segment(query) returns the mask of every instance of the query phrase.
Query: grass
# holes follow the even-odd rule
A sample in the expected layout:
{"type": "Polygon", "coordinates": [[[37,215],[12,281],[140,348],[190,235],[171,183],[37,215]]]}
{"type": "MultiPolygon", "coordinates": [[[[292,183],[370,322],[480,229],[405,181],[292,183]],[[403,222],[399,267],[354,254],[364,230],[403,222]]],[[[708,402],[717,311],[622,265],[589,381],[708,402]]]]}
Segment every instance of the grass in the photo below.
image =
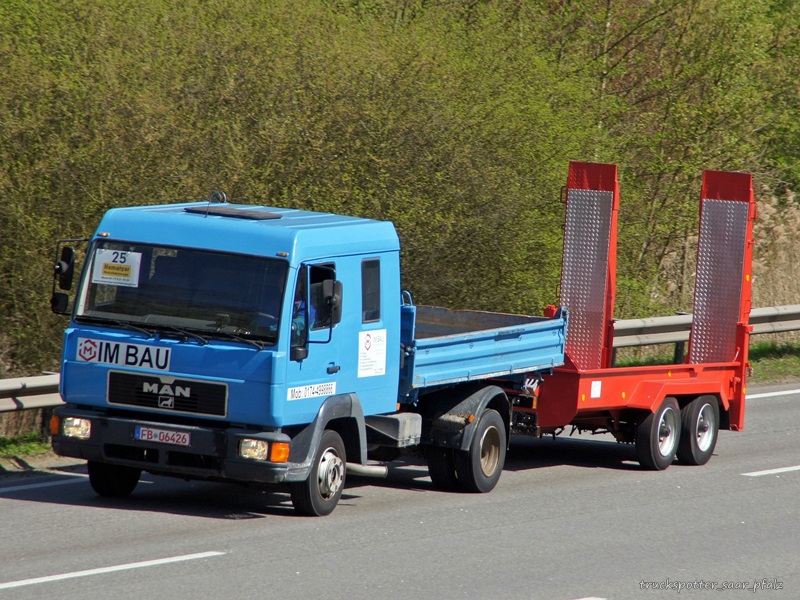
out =
{"type": "Polygon", "coordinates": [[[753,368],[753,374],[749,382],[761,384],[789,382],[800,378],[800,343],[792,343],[759,342],[751,344],[750,350],[750,361],[753,368]]]}
{"type": "MultiPolygon", "coordinates": [[[[774,384],[800,380],[800,343],[794,342],[769,342],[752,342],[749,351],[749,359],[753,372],[747,381],[751,384],[774,384]]],[[[619,355],[616,363],[617,367],[669,364],[673,362],[673,351],[671,345],[668,351],[659,346],[655,349],[635,348],[625,349],[629,351],[619,355]]]]}
{"type": "Polygon", "coordinates": [[[39,432],[32,432],[11,438],[0,438],[0,458],[12,458],[22,456],[30,456],[49,452],[51,448],[48,440],[39,432]]]}

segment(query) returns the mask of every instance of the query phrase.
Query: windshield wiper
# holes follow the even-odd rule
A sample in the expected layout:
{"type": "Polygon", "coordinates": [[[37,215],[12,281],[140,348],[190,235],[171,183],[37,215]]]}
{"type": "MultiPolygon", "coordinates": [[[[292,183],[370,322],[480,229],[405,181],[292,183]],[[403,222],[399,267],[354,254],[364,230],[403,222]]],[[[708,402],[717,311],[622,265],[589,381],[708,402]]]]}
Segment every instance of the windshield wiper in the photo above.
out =
{"type": "Polygon", "coordinates": [[[266,347],[266,343],[262,342],[249,338],[244,337],[240,335],[231,332],[223,331],[215,331],[214,334],[216,336],[221,336],[236,340],[244,343],[248,343],[256,347],[257,349],[262,350],[266,347]]]}
{"type": "Polygon", "coordinates": [[[101,324],[109,323],[125,329],[136,331],[146,334],[149,338],[154,336],[155,332],[154,330],[148,329],[134,324],[130,322],[117,319],[111,319],[81,315],[82,316],[76,317],[76,321],[83,321],[101,324]]]}
{"type": "Polygon", "coordinates": [[[187,338],[192,338],[198,341],[204,345],[208,343],[209,339],[201,335],[190,330],[171,325],[161,325],[161,324],[157,326],[158,328],[174,332],[179,334],[187,338]]]}

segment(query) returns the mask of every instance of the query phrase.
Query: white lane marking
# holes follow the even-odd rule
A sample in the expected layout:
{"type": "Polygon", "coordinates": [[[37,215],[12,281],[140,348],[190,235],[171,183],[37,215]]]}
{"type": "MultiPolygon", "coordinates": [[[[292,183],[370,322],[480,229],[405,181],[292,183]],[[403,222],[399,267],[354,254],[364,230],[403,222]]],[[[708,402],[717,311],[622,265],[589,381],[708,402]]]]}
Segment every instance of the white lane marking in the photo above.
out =
{"type": "Polygon", "coordinates": [[[224,555],[226,552],[212,551],[206,552],[172,557],[147,561],[73,572],[56,575],[14,581],[0,584],[0,590],[58,581],[69,579],[103,574],[126,570],[156,566],[172,563],[212,557],[224,555]]]}
{"type": "Polygon", "coordinates": [[[793,390],[788,390],[772,392],[756,394],[747,394],[745,399],[754,399],[772,397],[796,394],[800,393],[800,389],[795,389],[793,390]]]}
{"type": "Polygon", "coordinates": [[[0,488],[0,494],[10,493],[54,486],[78,483],[83,483],[82,479],[74,478],[76,479],[62,480],[52,482],[33,484],[24,485],[0,488]]]}
{"type": "MultiPolygon", "coordinates": [[[[0,487],[0,495],[17,492],[62,485],[78,483],[83,483],[88,474],[79,474],[70,475],[71,479],[40,483],[8,487],[0,487]]],[[[150,481],[140,480],[139,484],[151,484],[154,482],[150,481]]]]}
{"type": "Polygon", "coordinates": [[[744,473],[741,475],[753,477],[785,473],[787,472],[800,471],[800,466],[792,466],[790,467],[778,468],[766,470],[744,473]]]}

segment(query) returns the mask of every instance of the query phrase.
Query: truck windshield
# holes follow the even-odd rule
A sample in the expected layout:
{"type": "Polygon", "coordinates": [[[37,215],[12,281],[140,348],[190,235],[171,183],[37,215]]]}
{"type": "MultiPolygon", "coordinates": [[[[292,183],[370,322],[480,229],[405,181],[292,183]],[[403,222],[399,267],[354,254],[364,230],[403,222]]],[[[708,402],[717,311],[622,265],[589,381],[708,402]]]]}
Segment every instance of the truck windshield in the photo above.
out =
{"type": "Polygon", "coordinates": [[[203,340],[213,337],[254,341],[259,345],[274,345],[277,341],[280,328],[280,315],[288,268],[286,261],[270,258],[214,252],[202,250],[100,240],[91,248],[75,305],[76,321],[108,322],[117,326],[167,331],[203,340]]]}

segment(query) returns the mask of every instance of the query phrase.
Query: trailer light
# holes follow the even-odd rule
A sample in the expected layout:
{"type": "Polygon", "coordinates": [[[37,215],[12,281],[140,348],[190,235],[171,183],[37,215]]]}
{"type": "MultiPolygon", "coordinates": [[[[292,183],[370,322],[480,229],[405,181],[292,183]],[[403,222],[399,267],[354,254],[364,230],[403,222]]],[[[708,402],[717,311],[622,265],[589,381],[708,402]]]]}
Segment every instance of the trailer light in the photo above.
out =
{"type": "Polygon", "coordinates": [[[82,439],[88,439],[91,434],[91,421],[87,419],[72,417],[66,417],[63,422],[62,431],[64,436],[82,439]]]}
{"type": "Polygon", "coordinates": [[[290,448],[290,444],[287,442],[274,442],[271,447],[270,458],[271,462],[279,463],[288,462],[290,448]]]}
{"type": "Polygon", "coordinates": [[[266,460],[268,456],[269,444],[267,441],[257,439],[245,438],[240,441],[239,448],[239,455],[243,458],[258,460],[266,460]]]}

